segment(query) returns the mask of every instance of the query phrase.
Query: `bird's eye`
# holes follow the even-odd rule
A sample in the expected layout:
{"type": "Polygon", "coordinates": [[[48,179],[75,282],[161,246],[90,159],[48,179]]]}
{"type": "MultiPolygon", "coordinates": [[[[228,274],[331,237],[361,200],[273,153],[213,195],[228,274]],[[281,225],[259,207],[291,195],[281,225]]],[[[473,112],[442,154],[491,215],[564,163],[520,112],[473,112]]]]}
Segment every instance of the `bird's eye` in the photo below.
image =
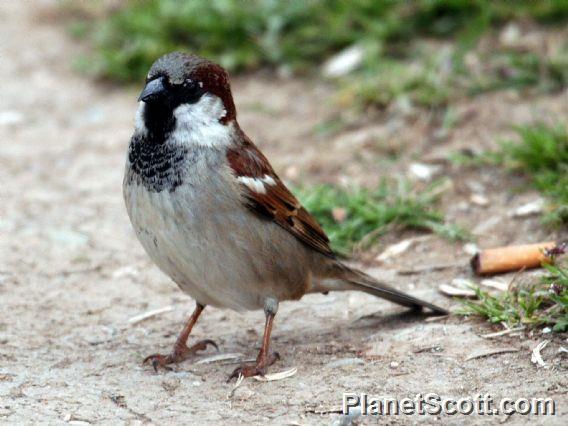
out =
{"type": "Polygon", "coordinates": [[[188,78],[175,85],[173,92],[180,102],[187,103],[193,103],[197,101],[201,96],[203,94],[201,82],[193,79],[188,78]]]}

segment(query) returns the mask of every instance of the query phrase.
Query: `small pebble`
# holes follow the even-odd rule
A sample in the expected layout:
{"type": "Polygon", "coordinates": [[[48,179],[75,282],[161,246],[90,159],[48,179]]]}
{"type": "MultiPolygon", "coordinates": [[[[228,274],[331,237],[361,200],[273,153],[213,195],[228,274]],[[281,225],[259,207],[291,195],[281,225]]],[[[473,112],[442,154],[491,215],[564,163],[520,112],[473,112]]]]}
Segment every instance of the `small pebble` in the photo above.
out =
{"type": "Polygon", "coordinates": [[[326,77],[331,78],[335,78],[347,75],[354,70],[361,64],[364,57],[364,50],[362,46],[358,45],[353,45],[340,52],[328,60],[323,66],[322,74],[326,77]]]}
{"type": "Polygon", "coordinates": [[[520,206],[513,211],[509,216],[516,217],[524,217],[538,214],[542,212],[544,207],[544,199],[538,199],[520,206]]]}
{"type": "Polygon", "coordinates": [[[486,197],[480,194],[472,194],[470,197],[470,202],[473,204],[484,207],[488,205],[490,200],[486,197]]]}
{"type": "Polygon", "coordinates": [[[441,167],[439,166],[420,163],[412,163],[409,168],[409,174],[414,177],[421,181],[430,181],[435,175],[441,171],[441,167]]]}
{"type": "Polygon", "coordinates": [[[357,358],[343,358],[345,359],[341,359],[328,363],[327,366],[331,368],[337,368],[354,365],[363,365],[364,363],[363,359],[357,358]]]}
{"type": "Polygon", "coordinates": [[[465,253],[472,256],[476,255],[479,251],[479,249],[477,245],[473,243],[467,243],[462,248],[465,253]]]}

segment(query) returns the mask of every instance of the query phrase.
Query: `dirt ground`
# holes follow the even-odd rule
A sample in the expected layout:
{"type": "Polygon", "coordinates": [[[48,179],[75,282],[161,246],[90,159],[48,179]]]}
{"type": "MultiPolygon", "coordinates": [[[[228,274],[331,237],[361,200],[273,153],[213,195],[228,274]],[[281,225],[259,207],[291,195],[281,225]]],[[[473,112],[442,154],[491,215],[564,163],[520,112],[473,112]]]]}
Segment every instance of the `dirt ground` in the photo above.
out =
{"type": "MultiPolygon", "coordinates": [[[[558,412],[554,417],[515,416],[393,417],[384,420],[391,424],[448,422],[453,424],[490,422],[564,424],[568,421],[568,368],[558,349],[567,345],[566,336],[543,335],[538,331],[489,340],[480,336],[503,328],[457,317],[432,322],[389,303],[356,292],[309,296],[296,303],[282,303],[274,328],[273,346],[283,358],[271,372],[298,368],[294,377],[266,383],[248,379],[236,390],[224,380],[240,360],[255,357],[264,318],[261,312],[238,313],[208,307],[195,329],[194,339],[213,338],[219,345],[221,354],[236,354],[236,359],[199,363],[217,354],[212,349],[175,367],[175,371],[155,373],[141,362],[144,356],[157,351],[168,351],[194,303],[151,263],[134,237],[123,205],[121,188],[124,160],[136,106],[137,91],[100,85],[72,71],[72,60],[85,48],[70,39],[62,23],[53,19],[50,2],[0,2],[0,73],[2,77],[0,118],[0,423],[119,423],[308,424],[340,424],[338,411],[344,391],[381,396],[406,397],[433,392],[453,399],[487,392],[495,398],[554,397],[558,412]],[[542,353],[549,368],[537,368],[531,361],[531,349],[545,338],[552,341],[542,353]],[[130,319],[145,312],[170,306],[171,310],[131,325],[130,319]],[[475,352],[492,348],[506,348],[516,351],[467,360],[475,352]]],[[[568,116],[568,93],[527,97],[507,92],[483,96],[457,105],[458,126],[444,133],[433,114],[393,108],[369,125],[326,136],[313,131],[317,124],[337,116],[329,88],[320,82],[278,79],[261,74],[235,79],[234,90],[242,127],[265,151],[278,171],[289,181],[310,184],[324,181],[370,183],[387,174],[406,174],[412,161],[438,164],[453,184],[444,195],[443,208],[448,218],[474,231],[479,247],[563,237],[542,227],[538,217],[510,218],[508,212],[538,197],[538,193],[517,190],[526,183],[497,170],[460,170],[440,160],[451,150],[488,148],[510,133],[510,124],[528,122],[534,118],[557,119],[568,116]],[[489,206],[479,206],[469,202],[473,193],[487,196],[489,206]],[[398,162],[381,160],[388,152],[405,149],[398,162]]],[[[449,243],[435,236],[421,241],[389,263],[369,264],[369,272],[382,275],[406,291],[448,307],[457,304],[436,291],[439,284],[470,275],[463,243],[449,243]],[[402,275],[400,270],[449,263],[449,268],[402,275]]],[[[385,245],[418,233],[392,233],[383,240],[385,245]]],[[[355,421],[370,425],[378,419],[360,417],[355,421]]]]}

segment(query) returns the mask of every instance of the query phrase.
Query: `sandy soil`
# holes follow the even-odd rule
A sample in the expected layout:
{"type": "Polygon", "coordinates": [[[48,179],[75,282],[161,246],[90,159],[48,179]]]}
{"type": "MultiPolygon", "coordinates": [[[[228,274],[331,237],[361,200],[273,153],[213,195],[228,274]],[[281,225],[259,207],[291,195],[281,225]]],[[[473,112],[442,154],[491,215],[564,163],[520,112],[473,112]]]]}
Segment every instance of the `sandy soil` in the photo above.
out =
{"type": "MultiPolygon", "coordinates": [[[[63,26],[45,18],[45,3],[15,2],[0,3],[0,73],[2,77],[0,125],[0,423],[91,423],[112,422],[143,423],[206,422],[218,424],[327,424],[341,420],[334,410],[341,405],[343,391],[403,397],[431,391],[453,399],[487,392],[495,397],[553,397],[560,412],[554,417],[498,417],[510,423],[566,424],[567,418],[567,367],[558,350],[567,336],[543,336],[538,332],[489,340],[479,336],[500,329],[457,317],[429,322],[394,305],[360,294],[313,295],[296,303],[282,303],[273,336],[273,347],[283,356],[272,372],[297,367],[297,374],[285,380],[263,383],[248,379],[236,390],[224,380],[239,360],[206,363],[184,362],[172,372],[155,373],[140,363],[146,354],[169,349],[194,303],[152,265],[136,241],[123,206],[121,191],[124,157],[136,106],[136,92],[97,84],[73,72],[70,62],[83,49],[68,38],[63,26]],[[544,338],[553,340],[542,353],[550,368],[537,368],[530,360],[531,349],[544,338]],[[144,312],[170,306],[172,310],[132,325],[128,320],[144,312]],[[477,350],[506,347],[517,351],[467,360],[477,350]]],[[[264,149],[282,175],[295,182],[348,181],[371,183],[384,174],[406,174],[409,162],[419,159],[436,162],[451,149],[489,147],[509,132],[509,124],[529,121],[535,117],[557,119],[568,114],[566,93],[529,99],[509,92],[485,96],[457,105],[458,126],[441,136],[438,121],[429,114],[387,112],[373,124],[324,137],[313,131],[318,123],[336,117],[327,86],[309,81],[271,80],[261,75],[237,79],[234,85],[242,127],[264,149]],[[405,149],[400,162],[381,161],[387,151],[405,149]]],[[[480,246],[560,237],[542,228],[537,218],[510,219],[506,212],[539,196],[535,193],[505,190],[523,186],[523,179],[506,177],[499,171],[462,171],[443,163],[441,171],[454,182],[443,199],[447,217],[475,231],[480,246]],[[486,208],[469,203],[471,193],[483,193],[491,202],[486,208]]],[[[454,304],[436,291],[438,284],[469,275],[464,247],[433,237],[418,244],[389,264],[373,265],[371,272],[383,275],[403,289],[446,306],[454,304]],[[396,271],[441,263],[455,263],[450,269],[402,276],[396,271]]],[[[220,354],[238,353],[241,360],[255,357],[264,318],[261,312],[238,313],[208,308],[195,330],[194,338],[212,338],[220,345],[220,354]]],[[[495,422],[492,416],[466,417],[442,417],[448,424],[495,422]]],[[[416,233],[395,233],[384,239],[385,245],[416,233]]],[[[387,419],[390,424],[406,423],[409,419],[403,415],[387,419]]],[[[413,417],[411,421],[433,423],[437,416],[413,417]]],[[[211,350],[196,357],[196,362],[217,354],[211,350]]],[[[363,425],[377,419],[358,418],[363,425]]]]}

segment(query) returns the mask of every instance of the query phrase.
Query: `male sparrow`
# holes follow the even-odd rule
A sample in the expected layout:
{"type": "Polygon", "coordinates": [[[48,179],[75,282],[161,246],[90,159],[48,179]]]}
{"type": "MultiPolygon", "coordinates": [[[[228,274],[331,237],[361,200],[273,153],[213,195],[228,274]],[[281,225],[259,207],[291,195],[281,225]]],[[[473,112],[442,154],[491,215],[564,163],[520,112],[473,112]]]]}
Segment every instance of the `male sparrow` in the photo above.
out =
{"type": "Polygon", "coordinates": [[[158,58],[148,73],[145,87],[140,95],[134,133],[129,144],[123,188],[127,211],[137,236],[150,258],[185,292],[196,300],[196,307],[169,355],[154,354],[144,359],[156,368],[180,362],[208,345],[217,346],[210,340],[201,341],[190,347],[186,346],[187,339],[200,314],[207,305],[243,310],[264,309],[266,317],[262,346],[255,363],[237,368],[230,377],[261,375],[280,357],[269,349],[271,329],[280,300],[297,300],[307,293],[347,290],[359,290],[411,308],[425,307],[437,314],[447,314],[446,310],[390,287],[340,261],[330,247],[328,238],[318,223],[302,206],[277,175],[266,158],[238,125],[227,72],[217,64],[194,55],[174,52],[158,58]]]}

